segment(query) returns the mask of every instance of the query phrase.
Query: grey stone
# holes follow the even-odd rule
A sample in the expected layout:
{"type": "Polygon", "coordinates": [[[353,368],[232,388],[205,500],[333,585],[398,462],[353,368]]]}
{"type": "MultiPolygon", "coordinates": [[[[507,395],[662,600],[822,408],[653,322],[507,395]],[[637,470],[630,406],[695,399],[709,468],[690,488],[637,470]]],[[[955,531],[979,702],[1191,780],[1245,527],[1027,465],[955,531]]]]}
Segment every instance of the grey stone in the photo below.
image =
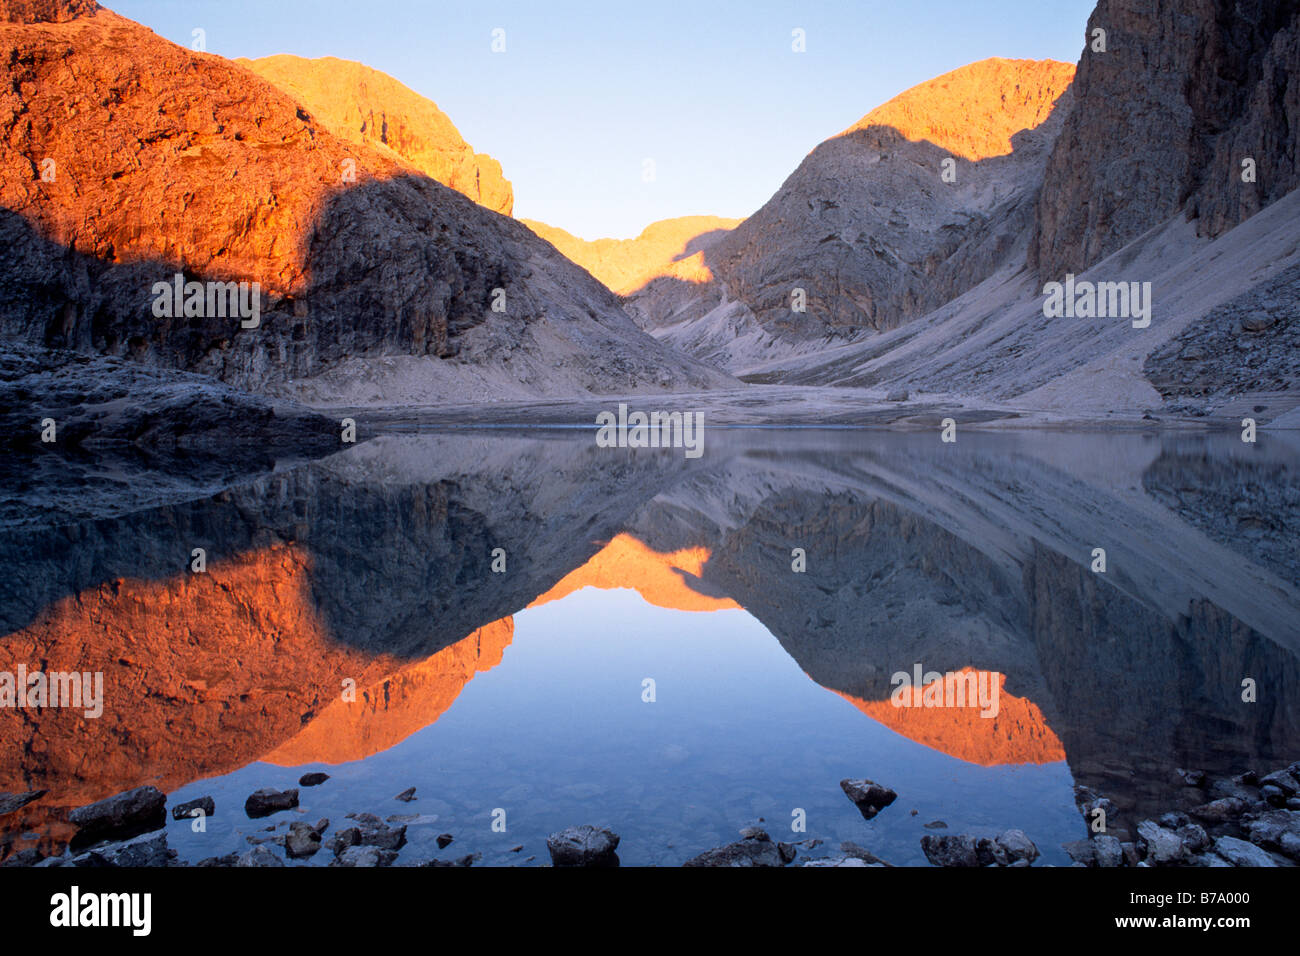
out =
{"type": "Polygon", "coordinates": [[[1021,829],[1009,829],[996,836],[996,844],[1004,850],[1011,860],[1023,860],[1031,863],[1038,858],[1040,854],[1036,846],[1021,829]]]}
{"type": "Polygon", "coordinates": [[[398,855],[395,851],[370,845],[349,846],[328,865],[335,867],[388,867],[397,859],[398,855]]]}
{"type": "Polygon", "coordinates": [[[1113,836],[1103,834],[1094,837],[1092,841],[1094,849],[1097,866],[1105,868],[1114,868],[1122,866],[1124,862],[1123,848],[1121,842],[1113,836]]]}
{"type": "Polygon", "coordinates": [[[616,852],[620,840],[619,836],[608,829],[586,825],[570,827],[552,834],[547,838],[547,846],[553,865],[559,867],[615,867],[620,864],[616,852]]]}
{"type": "Polygon", "coordinates": [[[272,851],[263,845],[258,845],[239,857],[235,867],[282,867],[286,866],[285,862],[272,851]]]}
{"type": "Polygon", "coordinates": [[[212,817],[215,813],[215,802],[211,796],[203,796],[195,799],[177,804],[172,807],[172,815],[175,820],[191,819],[195,817],[194,810],[201,810],[204,817],[212,817]]]}
{"type": "Polygon", "coordinates": [[[122,839],[165,826],[165,795],[155,787],[143,786],[73,810],[68,819],[79,828],[71,843],[73,849],[107,839],[122,839]]]}
{"type": "Polygon", "coordinates": [[[1171,865],[1185,860],[1186,854],[1182,841],[1176,833],[1150,820],[1144,820],[1138,824],[1137,830],[1140,843],[1145,845],[1144,860],[1158,865],[1171,865]]]}
{"type": "Polygon", "coordinates": [[[898,798],[895,791],[867,779],[845,779],[840,781],[841,789],[858,808],[864,818],[870,820],[898,798]]]}
{"type": "Polygon", "coordinates": [[[926,835],[921,838],[921,847],[927,859],[932,865],[944,867],[963,867],[970,868],[982,866],[977,851],[977,842],[973,837],[964,834],[960,835],[943,834],[941,835],[926,835]]]}
{"type": "Polygon", "coordinates": [[[299,793],[297,789],[291,789],[284,791],[279,791],[272,788],[263,788],[256,791],[246,799],[245,810],[248,817],[253,818],[265,817],[273,813],[297,807],[299,802],[299,793]]]}
{"type": "Polygon", "coordinates": [[[1246,841],[1232,837],[1224,836],[1215,840],[1214,847],[1214,852],[1236,866],[1241,867],[1274,867],[1278,865],[1266,851],[1246,841]]]}

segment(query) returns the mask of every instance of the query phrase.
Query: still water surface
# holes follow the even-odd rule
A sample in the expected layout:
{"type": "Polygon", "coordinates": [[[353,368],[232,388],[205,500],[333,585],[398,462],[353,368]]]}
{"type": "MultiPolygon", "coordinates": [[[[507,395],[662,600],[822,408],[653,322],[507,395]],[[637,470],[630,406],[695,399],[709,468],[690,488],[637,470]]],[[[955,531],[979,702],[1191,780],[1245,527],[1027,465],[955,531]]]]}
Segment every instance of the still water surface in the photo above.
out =
{"type": "Polygon", "coordinates": [[[623,864],[678,864],[761,819],[776,839],[825,841],[803,855],[821,856],[849,839],[896,864],[923,864],[922,834],[1024,828],[1050,863],[1069,863],[1059,845],[1086,835],[1073,788],[1081,784],[1116,801],[1124,827],[1176,804],[1179,766],[1221,773],[1288,763],[1300,738],[1300,498],[1295,444],[1271,434],[1252,447],[1226,436],[965,433],[954,447],[930,435],[843,431],[712,431],[704,455],[596,448],[590,434],[473,432],[389,434],[320,462],[280,469],[211,494],[115,513],[104,484],[131,478],[106,465],[78,505],[37,510],[27,487],[0,536],[0,666],[104,672],[105,708],[97,720],[64,710],[0,710],[0,792],[49,791],[41,800],[0,818],[0,847],[57,849],[70,834],[66,809],[149,782],[179,801],[212,794],[218,807],[203,834],[169,818],[169,843],[188,862],[240,850],[287,820],[330,818],[333,833],[352,811],[410,817],[401,863],[479,853],[483,864],[546,863],[545,835],[574,823],[604,824],[620,834],[623,864]],[[974,707],[898,708],[890,702],[897,672],[978,672],[999,687],[996,716],[974,707]],[[243,798],[260,787],[291,788],[308,769],[331,774],[325,785],[301,789],[301,812],[248,820],[243,798]],[[867,822],[839,789],[844,777],[867,777],[898,791],[898,801],[867,822]],[[206,571],[191,571],[193,548],[205,549],[206,571]]]}

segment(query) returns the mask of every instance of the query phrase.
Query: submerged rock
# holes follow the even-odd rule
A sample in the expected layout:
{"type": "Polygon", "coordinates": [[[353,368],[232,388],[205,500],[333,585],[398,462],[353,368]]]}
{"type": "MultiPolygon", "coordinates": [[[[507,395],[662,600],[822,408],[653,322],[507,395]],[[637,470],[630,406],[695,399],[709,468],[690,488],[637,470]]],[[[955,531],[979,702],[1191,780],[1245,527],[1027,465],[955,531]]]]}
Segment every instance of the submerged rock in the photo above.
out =
{"type": "Polygon", "coordinates": [[[863,847],[851,841],[845,841],[840,844],[840,851],[846,857],[859,859],[870,865],[890,866],[890,864],[880,859],[863,847]]]}
{"type": "Polygon", "coordinates": [[[778,844],[773,843],[766,832],[756,827],[750,827],[743,831],[751,834],[739,841],[706,851],[686,861],[683,866],[692,867],[782,867],[789,861],[782,852],[778,844]]]}
{"type": "Polygon", "coordinates": [[[258,845],[240,856],[234,866],[239,867],[283,867],[287,864],[272,851],[263,845],[258,845]]]}
{"type": "Polygon", "coordinates": [[[215,812],[215,802],[211,796],[203,796],[195,799],[174,805],[172,809],[172,815],[174,820],[190,819],[195,816],[194,811],[200,809],[205,817],[213,816],[215,812]]]}
{"type": "Polygon", "coordinates": [[[320,785],[330,779],[330,775],[322,772],[310,772],[300,776],[299,783],[299,787],[311,787],[320,785]]]}
{"type": "Polygon", "coordinates": [[[359,844],[373,846],[387,850],[396,851],[402,848],[406,843],[406,825],[391,827],[386,825],[361,827],[358,840],[359,844]]]}
{"type": "Polygon", "coordinates": [[[263,788],[255,792],[248,797],[245,804],[246,814],[251,818],[257,818],[267,816],[273,813],[298,807],[299,802],[299,793],[297,789],[278,791],[272,788],[263,788]]]}
{"type": "Polygon", "coordinates": [[[312,856],[322,848],[322,833],[328,826],[329,821],[325,819],[314,825],[299,821],[290,824],[290,832],[285,836],[284,844],[287,856],[292,859],[304,858],[312,856]]]}
{"type": "Polygon", "coordinates": [[[893,803],[897,798],[897,793],[893,790],[866,779],[845,779],[840,781],[841,789],[858,808],[866,820],[872,819],[879,811],[893,803]]]}
{"type": "Polygon", "coordinates": [[[618,867],[619,860],[615,852],[620,842],[619,836],[608,829],[584,825],[567,828],[551,835],[546,839],[553,866],[562,867],[618,867]]]}
{"type": "Polygon", "coordinates": [[[329,865],[340,867],[388,867],[397,859],[398,854],[393,850],[368,845],[350,846],[335,858],[329,865]]]}

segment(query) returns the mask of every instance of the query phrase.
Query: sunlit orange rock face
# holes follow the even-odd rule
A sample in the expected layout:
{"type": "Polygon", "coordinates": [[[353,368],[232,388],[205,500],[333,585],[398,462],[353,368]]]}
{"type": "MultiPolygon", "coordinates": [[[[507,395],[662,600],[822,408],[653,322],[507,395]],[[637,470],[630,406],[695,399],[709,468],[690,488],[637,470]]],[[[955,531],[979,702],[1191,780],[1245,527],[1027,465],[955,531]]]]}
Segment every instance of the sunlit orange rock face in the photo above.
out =
{"type": "Polygon", "coordinates": [[[508,617],[480,628],[463,640],[364,689],[358,688],[355,702],[336,700],[312,720],[300,733],[260,759],[280,766],[296,766],[311,763],[336,764],[359,760],[388,749],[435,721],[449,708],[468,682],[478,673],[498,665],[514,634],[513,617],[508,617]]]}
{"type": "Polygon", "coordinates": [[[371,176],[392,177],[400,168],[396,160],[368,147],[345,143],[323,130],[289,96],[248,71],[241,71],[239,90],[231,89],[232,65],[221,57],[179,47],[107,9],[66,21],[0,25],[0,52],[9,60],[8,81],[0,92],[0,116],[6,119],[0,151],[0,205],[20,213],[48,239],[111,263],[163,260],[206,275],[259,281],[268,293],[285,293],[305,286],[305,243],[330,197],[342,187],[342,161],[354,160],[360,182],[371,176]],[[53,160],[52,177],[42,178],[44,161],[53,160]]]}
{"type": "Polygon", "coordinates": [[[1012,153],[1011,137],[1017,132],[1038,127],[1049,117],[1057,101],[1074,80],[1074,65],[1050,60],[1015,60],[991,58],[959,68],[908,90],[867,114],[844,133],[876,126],[892,127],[909,140],[930,142],[971,162],[1012,153]]]}
{"type": "Polygon", "coordinates": [[[699,577],[710,555],[709,548],[698,547],[663,553],[652,550],[630,534],[619,534],[587,562],[567,575],[528,606],[535,607],[563,598],[585,587],[604,589],[627,588],[636,590],[647,603],[668,609],[688,611],[709,611],[739,608],[733,600],[702,594],[690,587],[686,575],[699,577]]]}
{"type": "MultiPolygon", "coordinates": [[[[948,707],[896,706],[890,701],[869,701],[837,692],[866,715],[913,741],[965,761],[983,766],[1049,763],[1066,760],[1063,744],[1047,724],[1041,710],[1032,701],[1005,693],[1005,675],[996,674],[999,684],[997,716],[983,718],[978,707],[948,707]]],[[[972,673],[969,668],[959,673],[972,673]]]]}
{"type": "Polygon", "coordinates": [[[654,222],[634,239],[601,239],[589,241],[575,236],[562,229],[532,220],[520,220],[538,235],[550,242],[565,256],[585,269],[617,295],[630,295],[657,277],[671,277],[697,284],[712,281],[713,275],[705,264],[702,247],[739,224],[741,220],[710,216],[690,216],[654,222]]]}
{"type": "Polygon", "coordinates": [[[488,155],[474,152],[448,117],[431,101],[384,73],[356,62],[330,57],[311,59],[289,55],[276,55],[252,60],[241,58],[236,60],[297,100],[336,135],[351,142],[368,144],[495,211],[509,216],[513,209],[513,189],[504,177],[500,163],[488,155]]]}
{"type": "Polygon", "coordinates": [[[0,792],[48,789],[51,794],[4,820],[5,828],[41,826],[62,819],[66,807],[81,805],[148,783],[168,792],[197,779],[233,771],[273,751],[281,762],[350,758],[380,748],[439,716],[474,673],[497,663],[513,629],[510,618],[489,625],[422,662],[352,649],[330,633],[314,608],[309,557],[297,547],[277,545],[209,565],[205,573],[182,572],[164,581],[120,579],[56,602],[24,629],[0,638],[0,668],[12,672],[21,661],[29,670],[103,672],[103,714],[89,719],[79,709],[0,709],[0,792]],[[356,712],[344,719],[335,706],[349,677],[357,683],[356,712]],[[364,726],[376,713],[375,695],[390,687],[400,691],[372,728],[364,726]],[[337,738],[318,745],[325,735],[299,736],[320,715],[337,738]]]}

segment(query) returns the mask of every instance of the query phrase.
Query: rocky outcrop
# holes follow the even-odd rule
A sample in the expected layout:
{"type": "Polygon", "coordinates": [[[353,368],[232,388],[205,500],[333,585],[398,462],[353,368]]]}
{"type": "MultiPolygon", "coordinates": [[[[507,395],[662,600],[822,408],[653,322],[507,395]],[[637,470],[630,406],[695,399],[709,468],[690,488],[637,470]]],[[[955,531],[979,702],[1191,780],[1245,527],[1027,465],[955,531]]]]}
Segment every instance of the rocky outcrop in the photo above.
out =
{"type": "Polygon", "coordinates": [[[277,812],[297,807],[299,802],[299,795],[296,789],[281,791],[270,788],[262,788],[249,795],[245,802],[244,808],[247,815],[251,818],[265,817],[277,812]]]}
{"type": "Polygon", "coordinates": [[[691,309],[669,298],[664,306],[644,297],[634,303],[636,313],[652,316],[662,338],[730,369],[780,347],[896,327],[939,306],[987,277],[1010,258],[1023,257],[1041,170],[1061,122],[1060,102],[1070,84],[1074,68],[1059,62],[992,59],[976,63],[907,91],[813,151],[765,206],[703,253],[716,281],[688,296],[702,304],[691,309]],[[703,341],[687,327],[721,325],[752,341],[742,350],[726,341],[703,341]],[[677,321],[670,332],[662,328],[669,319],[677,321]],[[944,176],[949,160],[952,182],[944,176]]]}
{"type": "Polygon", "coordinates": [[[161,828],[165,825],[165,795],[155,787],[143,786],[73,810],[68,819],[78,830],[72,841],[72,847],[85,846],[106,839],[119,839],[161,828]]]}
{"type": "Polygon", "coordinates": [[[174,462],[173,477],[202,470],[202,460],[251,472],[272,465],[275,457],[316,457],[341,448],[339,422],[290,401],[265,399],[197,374],[139,365],[126,359],[8,343],[0,347],[0,448],[29,454],[38,451],[68,454],[132,447],[162,463],[174,462]]]}
{"type": "MultiPolygon", "coordinates": [[[[1173,408],[1203,416],[1217,410],[1235,397],[1285,392],[1300,382],[1300,264],[1221,305],[1151,352],[1143,362],[1143,373],[1173,408]]],[[[1276,417],[1277,411],[1268,407],[1255,409],[1256,402],[1250,400],[1240,409],[1262,423],[1276,417]]]]}
{"type": "Polygon", "coordinates": [[[475,153],[450,120],[435,104],[385,73],[356,62],[331,57],[309,58],[283,54],[251,60],[243,58],[235,60],[293,97],[334,134],[351,142],[368,144],[492,210],[507,216],[512,214],[514,197],[510,182],[503,177],[500,163],[486,154],[475,153]]]}
{"type": "Polygon", "coordinates": [[[1300,185],[1300,80],[1300,2],[1279,0],[1100,0],[1088,23],[1089,44],[1082,53],[1074,90],[1074,103],[1046,168],[1030,261],[1046,277],[1079,272],[1181,211],[1197,221],[1197,233],[1214,238],[1300,185]],[[1243,182],[1244,161],[1253,159],[1255,182],[1243,182]],[[1096,30],[1105,31],[1105,53],[1093,48],[1096,30]]]}
{"type": "Polygon", "coordinates": [[[0,239],[8,251],[0,280],[0,339],[126,357],[138,362],[206,374],[241,388],[348,404],[544,394],[707,386],[726,380],[659,347],[634,326],[613,295],[521,225],[492,213],[378,148],[341,139],[290,96],[230,61],[181,48],[106,10],[60,23],[0,24],[0,54],[12,67],[0,101],[0,239]],[[184,309],[158,290],[179,275],[208,294],[186,296],[184,309]],[[238,304],[205,288],[209,282],[248,282],[238,304]]]}

